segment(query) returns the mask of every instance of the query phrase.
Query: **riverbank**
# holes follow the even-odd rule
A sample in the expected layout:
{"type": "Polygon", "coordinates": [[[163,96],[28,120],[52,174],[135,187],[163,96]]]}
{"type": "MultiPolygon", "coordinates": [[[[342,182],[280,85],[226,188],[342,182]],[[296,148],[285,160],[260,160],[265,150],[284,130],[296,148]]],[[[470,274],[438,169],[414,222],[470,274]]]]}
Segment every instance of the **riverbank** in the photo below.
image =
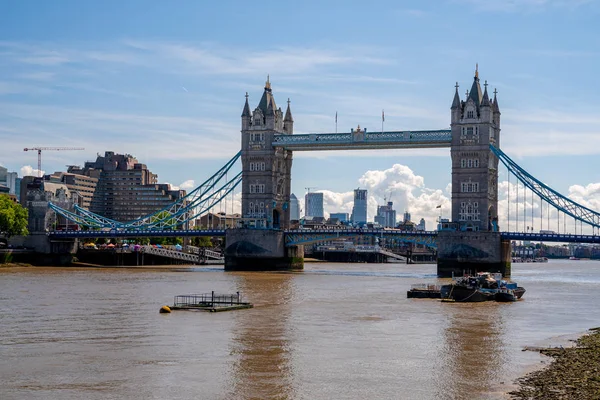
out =
{"type": "Polygon", "coordinates": [[[540,350],[541,354],[554,358],[553,362],[547,367],[541,370],[530,373],[517,380],[519,388],[509,393],[514,400],[553,400],[566,399],[591,400],[600,398],[600,328],[592,328],[590,333],[583,336],[576,340],[576,346],[568,348],[549,348],[540,350]]]}
{"type": "Polygon", "coordinates": [[[0,263],[0,268],[17,268],[28,267],[32,267],[32,265],[31,264],[23,263],[15,263],[9,262],[11,263],[0,263]]]}

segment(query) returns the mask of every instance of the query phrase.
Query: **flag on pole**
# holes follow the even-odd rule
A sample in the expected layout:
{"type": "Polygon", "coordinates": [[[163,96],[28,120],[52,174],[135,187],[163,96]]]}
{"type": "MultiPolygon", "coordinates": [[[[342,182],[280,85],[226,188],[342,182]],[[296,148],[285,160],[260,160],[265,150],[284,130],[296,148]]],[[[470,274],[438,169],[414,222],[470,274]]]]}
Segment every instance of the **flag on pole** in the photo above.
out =
{"type": "Polygon", "coordinates": [[[382,110],[382,122],[384,122],[385,121],[384,110],[382,110]]]}
{"type": "Polygon", "coordinates": [[[435,209],[440,208],[443,206],[439,205],[435,207],[437,208],[435,209]]]}
{"type": "Polygon", "coordinates": [[[335,122],[337,123],[338,115],[336,110],[335,118],[335,122]]]}

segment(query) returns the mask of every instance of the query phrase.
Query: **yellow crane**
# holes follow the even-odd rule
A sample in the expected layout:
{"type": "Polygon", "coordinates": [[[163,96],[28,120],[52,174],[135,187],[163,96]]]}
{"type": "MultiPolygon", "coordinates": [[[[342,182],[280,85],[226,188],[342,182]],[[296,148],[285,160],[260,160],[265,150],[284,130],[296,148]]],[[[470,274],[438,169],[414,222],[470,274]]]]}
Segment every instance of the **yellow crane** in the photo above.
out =
{"type": "Polygon", "coordinates": [[[38,170],[41,177],[42,172],[41,165],[41,157],[42,151],[56,151],[77,150],[85,150],[84,148],[80,147],[35,147],[31,148],[24,148],[24,151],[37,151],[38,155],[38,170]]]}

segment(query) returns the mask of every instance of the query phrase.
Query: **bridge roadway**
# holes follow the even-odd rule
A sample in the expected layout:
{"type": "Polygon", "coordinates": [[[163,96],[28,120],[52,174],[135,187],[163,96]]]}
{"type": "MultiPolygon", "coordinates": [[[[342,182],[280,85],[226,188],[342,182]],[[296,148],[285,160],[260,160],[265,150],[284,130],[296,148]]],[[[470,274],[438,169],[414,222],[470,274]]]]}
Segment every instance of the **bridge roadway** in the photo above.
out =
{"type": "MultiPolygon", "coordinates": [[[[391,229],[322,229],[316,230],[298,229],[285,231],[286,235],[286,246],[290,246],[315,243],[321,241],[327,241],[349,236],[366,235],[408,241],[434,247],[438,231],[406,231],[391,229]]],[[[96,231],[51,231],[46,234],[51,239],[98,238],[124,238],[147,237],[199,237],[204,236],[223,237],[227,234],[225,229],[209,229],[207,230],[130,230],[96,231]]],[[[502,239],[517,240],[526,240],[538,242],[587,243],[600,243],[600,235],[587,235],[547,233],[501,232],[502,239]]]]}
{"type": "Polygon", "coordinates": [[[404,131],[374,132],[367,132],[363,130],[357,130],[350,133],[317,133],[286,135],[282,134],[274,136],[273,147],[282,147],[288,150],[301,151],[359,149],[399,149],[422,148],[443,148],[450,147],[452,138],[450,130],[404,131]]]}

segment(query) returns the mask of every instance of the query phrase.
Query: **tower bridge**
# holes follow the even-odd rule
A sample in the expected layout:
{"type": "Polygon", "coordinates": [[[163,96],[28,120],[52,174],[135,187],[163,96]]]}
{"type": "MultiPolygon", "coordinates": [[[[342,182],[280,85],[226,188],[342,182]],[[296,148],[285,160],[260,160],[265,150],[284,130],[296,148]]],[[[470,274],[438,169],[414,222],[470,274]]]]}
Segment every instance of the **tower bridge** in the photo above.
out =
{"type": "MultiPolygon", "coordinates": [[[[530,234],[510,230],[510,225],[501,229],[498,220],[498,176],[499,160],[517,180],[517,191],[519,183],[531,191],[532,204],[534,194],[550,209],[600,231],[600,214],[561,195],[526,172],[500,150],[500,109],[496,90],[491,99],[485,82],[482,90],[477,69],[471,87],[464,99],[459,95],[457,83],[450,109],[450,129],[374,132],[358,127],[346,133],[322,133],[294,134],[294,122],[289,98],[285,114],[276,104],[269,78],[257,107],[251,111],[247,93],[241,116],[241,151],[209,179],[177,202],[152,214],[130,222],[112,221],[83,209],[67,210],[51,205],[51,209],[75,223],[96,231],[70,232],[50,232],[50,238],[89,237],[194,236],[209,235],[226,237],[225,268],[246,270],[267,269],[295,269],[303,267],[303,245],[349,235],[394,235],[398,239],[437,247],[439,276],[449,276],[465,270],[491,270],[510,275],[510,240],[533,240],[596,243],[600,242],[600,236],[551,232],[533,234],[533,213],[530,234]],[[418,234],[386,230],[296,231],[290,229],[290,201],[293,151],[379,149],[449,148],[451,153],[452,205],[451,219],[445,230],[418,234]],[[241,184],[243,221],[254,221],[253,225],[235,229],[208,231],[185,230],[186,223],[211,209],[241,184]],[[223,185],[220,181],[240,158],[243,170],[223,185]]],[[[523,224],[527,214],[523,206],[523,224]]],[[[517,208],[517,229],[520,213],[517,208]]]]}

